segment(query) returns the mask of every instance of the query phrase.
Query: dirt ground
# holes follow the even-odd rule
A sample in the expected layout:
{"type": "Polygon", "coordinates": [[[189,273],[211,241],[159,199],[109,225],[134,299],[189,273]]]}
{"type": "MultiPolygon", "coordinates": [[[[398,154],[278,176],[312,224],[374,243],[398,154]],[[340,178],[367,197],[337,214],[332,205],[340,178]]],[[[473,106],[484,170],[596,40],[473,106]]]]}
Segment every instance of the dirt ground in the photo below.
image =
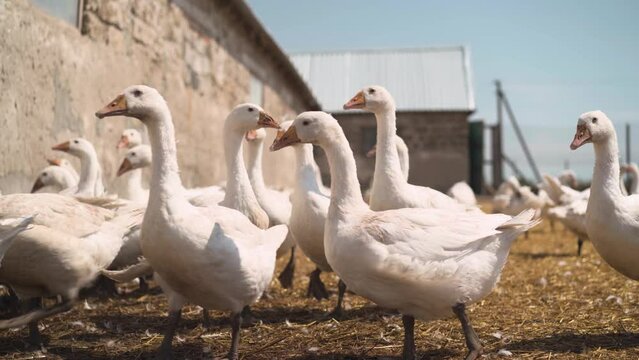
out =
{"type": "MultiPolygon", "coordinates": [[[[505,358],[498,351],[509,350],[512,359],[639,359],[639,283],[626,279],[607,266],[586,241],[582,257],[576,257],[576,239],[558,224],[554,233],[545,220],[525,238],[520,236],[513,248],[497,289],[485,300],[469,308],[469,316],[484,345],[485,359],[505,358]]],[[[324,319],[324,314],[334,306],[336,296],[320,302],[306,298],[307,274],[313,269],[312,264],[299,253],[293,290],[284,290],[274,281],[272,288],[272,300],[260,300],[254,307],[254,313],[262,322],[255,326],[242,329],[240,355],[245,359],[400,359],[403,335],[400,316],[355,295],[347,293],[345,317],[339,321],[324,319]]],[[[0,330],[0,357],[7,359],[53,358],[58,359],[139,359],[152,358],[161,341],[166,315],[166,300],[156,287],[144,294],[127,286],[131,293],[111,298],[89,297],[80,301],[72,311],[46,320],[41,325],[42,333],[48,343],[46,353],[25,351],[26,329],[0,330]]],[[[230,343],[228,314],[211,312],[212,324],[209,330],[202,325],[200,308],[193,306],[184,309],[183,318],[174,343],[175,359],[223,358],[230,343]]],[[[415,327],[418,358],[426,359],[462,359],[466,351],[462,332],[456,319],[427,322],[417,321],[415,327]]],[[[337,280],[332,274],[322,274],[328,286],[335,290],[337,280]]],[[[285,264],[280,261],[278,270],[285,264]]]]}

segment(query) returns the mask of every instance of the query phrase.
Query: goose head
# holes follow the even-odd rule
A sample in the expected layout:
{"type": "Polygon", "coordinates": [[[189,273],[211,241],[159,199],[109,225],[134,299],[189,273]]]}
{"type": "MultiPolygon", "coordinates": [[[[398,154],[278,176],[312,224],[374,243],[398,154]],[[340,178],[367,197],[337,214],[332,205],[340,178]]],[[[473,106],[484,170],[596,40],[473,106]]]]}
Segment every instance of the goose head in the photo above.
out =
{"type": "Polygon", "coordinates": [[[149,145],[138,145],[128,150],[117,172],[117,176],[120,176],[127,172],[135,169],[142,168],[150,166],[152,160],[152,156],[151,149],[149,145]]]}
{"type": "Polygon", "coordinates": [[[310,111],[299,114],[290,127],[282,134],[278,137],[270,147],[271,151],[276,151],[282,148],[299,143],[321,144],[331,140],[337,137],[340,130],[337,120],[327,113],[319,111],[310,111]]]}
{"type": "Polygon", "coordinates": [[[279,124],[259,106],[251,103],[245,103],[237,106],[230,112],[225,121],[225,128],[243,134],[245,134],[250,131],[265,127],[279,128],[279,124]]]}
{"type": "MultiPolygon", "coordinates": [[[[264,140],[266,136],[266,130],[262,128],[258,128],[260,129],[249,130],[245,135],[245,139],[249,142],[260,142],[260,143],[264,140]]],[[[279,129],[278,132],[279,134],[279,129]]]]}
{"type": "Polygon", "coordinates": [[[54,158],[52,159],[47,159],[47,163],[48,161],[49,165],[63,167],[70,167],[72,166],[70,162],[70,161],[64,158],[54,158]]]}
{"type": "Polygon", "coordinates": [[[77,138],[64,142],[52,147],[52,150],[62,151],[78,157],[95,152],[93,145],[87,140],[82,138],[77,138]]]}
{"type": "Polygon", "coordinates": [[[371,85],[373,86],[368,86],[359,91],[356,95],[343,106],[343,110],[360,109],[375,112],[384,110],[395,107],[395,103],[393,98],[389,92],[384,87],[377,85],[371,85]]]}
{"type": "Polygon", "coordinates": [[[144,122],[154,119],[158,119],[160,114],[164,112],[168,112],[168,107],[162,95],[154,88],[144,85],[134,85],[127,88],[119,95],[102,109],[95,113],[96,117],[101,119],[105,117],[116,116],[127,116],[136,118],[144,122]]]}
{"type": "Polygon", "coordinates": [[[35,182],[31,190],[31,193],[34,193],[42,188],[46,186],[56,186],[64,189],[70,185],[65,179],[65,169],[59,166],[54,165],[50,165],[41,170],[37,177],[35,182]]]}
{"type": "Polygon", "coordinates": [[[578,120],[576,133],[570,147],[573,151],[578,148],[587,143],[603,143],[609,140],[615,133],[614,127],[611,121],[602,111],[597,110],[584,113],[580,116],[578,120]]]}
{"type": "Polygon", "coordinates": [[[132,148],[137,146],[142,143],[142,137],[139,131],[135,129],[128,129],[124,130],[116,147],[117,149],[126,148],[132,148]]]}

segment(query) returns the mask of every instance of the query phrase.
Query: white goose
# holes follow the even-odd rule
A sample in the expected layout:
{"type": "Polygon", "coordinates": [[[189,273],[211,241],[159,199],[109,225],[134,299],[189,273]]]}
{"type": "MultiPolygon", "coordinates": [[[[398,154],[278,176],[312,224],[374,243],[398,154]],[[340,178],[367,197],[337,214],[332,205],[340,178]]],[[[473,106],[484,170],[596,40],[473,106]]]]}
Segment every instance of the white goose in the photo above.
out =
{"type": "Polygon", "coordinates": [[[78,295],[79,290],[91,284],[102,270],[111,263],[121,247],[126,233],[138,222],[142,212],[137,210],[122,212],[117,218],[114,211],[82,203],[71,197],[57,194],[14,194],[0,197],[0,218],[24,216],[37,208],[38,214],[30,228],[17,235],[12,244],[6,252],[0,268],[0,282],[9,284],[20,300],[30,302],[32,311],[17,317],[0,321],[0,329],[29,325],[31,344],[41,345],[41,339],[37,325],[40,319],[71,309],[78,295]],[[62,302],[49,309],[40,309],[42,296],[62,296],[62,302]]]}
{"type": "MultiPolygon", "coordinates": [[[[262,161],[264,142],[266,135],[266,129],[258,129],[247,132],[245,137],[247,141],[248,159],[247,158],[248,175],[257,200],[259,204],[269,217],[269,225],[275,225],[284,224],[289,225],[292,207],[290,199],[290,194],[269,188],[264,183],[262,167],[262,161]]],[[[290,257],[288,263],[278,277],[283,288],[291,288],[295,267],[295,241],[292,232],[289,233],[285,241],[278,250],[277,257],[279,258],[290,253],[290,257]]]]}
{"type": "Polygon", "coordinates": [[[58,166],[62,167],[72,174],[73,177],[76,184],[79,182],[79,175],[76,170],[73,166],[70,161],[64,158],[56,158],[52,159],[47,159],[49,165],[58,166]]]}
{"type": "Polygon", "coordinates": [[[570,146],[573,151],[587,143],[592,143],[595,151],[595,163],[591,188],[586,215],[586,229],[590,240],[595,248],[606,262],[612,267],[624,275],[635,280],[639,280],[639,263],[636,258],[639,253],[639,195],[622,196],[619,184],[620,173],[619,164],[619,153],[616,132],[610,119],[602,111],[591,111],[581,115],[578,120],[576,134],[570,146]]]}
{"type": "MultiPolygon", "coordinates": [[[[147,126],[153,153],[151,184],[149,201],[142,228],[143,236],[141,241],[143,254],[159,276],[158,280],[169,297],[169,325],[159,352],[160,358],[169,358],[171,354],[171,342],[179,320],[183,304],[188,301],[209,309],[232,311],[232,342],[228,357],[234,360],[238,358],[237,352],[243,308],[255,302],[268,286],[274,272],[276,252],[288,233],[287,226],[281,225],[264,230],[256,226],[242,213],[225,207],[215,206],[206,208],[193,206],[187,201],[179,174],[174,128],[168,105],[156,89],[137,84],[126,89],[123,93],[96,114],[100,119],[107,116],[124,115],[138,118],[147,126]]],[[[236,121],[227,121],[225,127],[241,128],[238,123],[254,122],[255,126],[275,126],[274,121],[256,106],[244,105],[236,108],[232,113],[236,121]]],[[[229,183],[248,181],[247,173],[240,171],[243,164],[229,170],[229,183]]],[[[240,134],[238,146],[236,139],[224,139],[241,149],[242,138],[245,131],[240,134]]],[[[241,154],[227,154],[227,158],[235,158],[241,160],[241,154]]],[[[236,200],[239,196],[232,191],[228,201],[236,200]]]]}
{"type": "MultiPolygon", "coordinates": [[[[314,159],[312,144],[291,144],[294,150],[297,164],[296,171],[296,179],[294,189],[291,195],[292,210],[289,229],[293,234],[297,244],[307,257],[316,265],[316,269],[310,274],[307,296],[313,296],[318,300],[327,299],[329,295],[320,277],[321,272],[334,272],[326,258],[324,247],[324,228],[326,221],[330,199],[322,190],[315,171],[317,165],[314,159]]],[[[342,308],[342,303],[345,290],[345,285],[340,280],[337,305],[331,315],[338,316],[342,308]]],[[[281,138],[294,121],[288,121],[281,124],[281,128],[278,132],[277,139],[281,138]]]]}
{"type": "Polygon", "coordinates": [[[51,165],[46,167],[39,172],[35,182],[31,189],[31,193],[40,192],[45,192],[43,191],[58,193],[76,187],[78,183],[74,178],[72,173],[65,168],[60,166],[51,165]]]}
{"type": "Polygon", "coordinates": [[[117,149],[130,149],[137,146],[141,145],[143,141],[141,133],[136,129],[130,128],[124,130],[116,146],[117,149]]]}
{"type": "Polygon", "coordinates": [[[145,167],[150,166],[150,160],[152,156],[150,145],[138,145],[128,149],[122,162],[117,172],[117,176],[119,177],[125,174],[129,174],[126,178],[126,184],[123,190],[122,197],[137,203],[146,205],[148,201],[149,190],[144,188],[142,184],[142,169],[145,167]]]}
{"type": "Polygon", "coordinates": [[[105,194],[104,186],[102,180],[102,170],[95,150],[93,146],[88,140],[81,138],[77,138],[57,145],[51,149],[69,153],[79,158],[81,163],[81,170],[79,182],[77,188],[68,193],[71,195],[85,197],[98,197],[105,194]]]}
{"type": "MultiPolygon", "coordinates": [[[[370,111],[374,113],[377,121],[377,151],[374,176],[370,199],[370,208],[374,210],[386,210],[400,208],[434,208],[457,209],[467,209],[468,207],[459,203],[455,200],[440,192],[427,187],[418,186],[407,183],[402,172],[395,141],[396,127],[395,101],[386,89],[380,86],[369,86],[357,93],[349,102],[344,105],[344,109],[361,109],[370,111]]],[[[478,209],[472,207],[473,211],[478,209]]]]}
{"type": "Polygon", "coordinates": [[[331,115],[321,112],[306,112],[299,115],[289,129],[273,146],[274,150],[299,142],[312,143],[321,146],[327,155],[332,177],[332,192],[325,232],[324,242],[327,260],[333,269],[354,292],[371,300],[383,307],[399,310],[402,314],[405,331],[403,359],[415,359],[413,330],[414,318],[432,320],[456,314],[461,322],[469,348],[467,359],[476,359],[481,353],[481,344],[466,315],[465,306],[480,300],[489,294],[498,280],[513,241],[520,234],[538,223],[533,211],[527,211],[514,218],[501,214],[485,214],[454,210],[411,208],[383,211],[371,211],[362,198],[352,151],[340,126],[331,115]]]}
{"type": "Polygon", "coordinates": [[[566,228],[576,235],[578,244],[577,255],[581,256],[584,241],[589,239],[586,228],[586,215],[588,202],[588,198],[584,199],[577,199],[571,203],[552,207],[548,211],[549,217],[559,220],[566,228]]]}

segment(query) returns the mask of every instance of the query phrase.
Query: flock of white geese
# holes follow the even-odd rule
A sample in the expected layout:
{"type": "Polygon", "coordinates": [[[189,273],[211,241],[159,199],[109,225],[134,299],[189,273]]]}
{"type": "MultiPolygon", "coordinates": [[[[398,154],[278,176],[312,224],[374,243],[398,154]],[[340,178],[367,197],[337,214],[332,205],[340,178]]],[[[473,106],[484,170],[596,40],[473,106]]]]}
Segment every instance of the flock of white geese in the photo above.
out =
{"type": "Polygon", "coordinates": [[[100,119],[120,115],[137,118],[146,126],[151,146],[143,144],[139,131],[127,129],[117,146],[128,149],[117,176],[127,175],[119,197],[106,196],[95,148],[85,138],[72,139],[53,148],[80,158],[81,168],[79,175],[66,160],[55,160],[38,174],[33,192],[48,188],[49,193],[0,195],[0,283],[7,285],[31,309],[23,315],[0,321],[0,329],[29,325],[31,343],[41,342],[37,322],[43,318],[71,309],[81,289],[91,285],[101,273],[121,281],[152,273],[168,299],[169,321],[157,357],[170,359],[172,341],[185,303],[231,313],[232,341],[227,358],[237,360],[241,321],[270,286],[277,256],[291,256],[279,279],[283,286],[291,286],[296,246],[317,266],[309,278],[308,295],[320,299],[329,297],[319,273],[334,272],[339,278],[339,297],[332,316],[340,316],[345,289],[402,314],[404,329],[403,359],[415,359],[414,321],[458,317],[468,345],[467,360],[480,357],[483,348],[466,313],[466,307],[489,295],[497,282],[515,238],[538,224],[542,215],[562,221],[582,239],[588,238],[609,265],[632,279],[639,279],[639,196],[621,194],[617,139],[612,123],[600,110],[581,114],[571,149],[592,142],[595,148],[596,160],[591,190],[580,193],[547,176],[543,194],[535,194],[514,180],[507,181],[495,196],[494,206],[501,213],[487,214],[478,209],[474,196],[466,184],[456,184],[447,195],[430,188],[408,184],[408,150],[396,133],[395,102],[387,90],[380,86],[366,86],[344,105],[344,109],[361,109],[373,113],[377,123],[376,161],[372,186],[364,201],[351,148],[337,120],[325,112],[305,112],[281,125],[256,104],[238,104],[224,120],[224,143],[227,177],[224,185],[190,189],[183,187],[179,172],[174,125],[168,104],[156,89],[142,85],[130,86],[95,115],[100,119]],[[295,153],[295,184],[291,192],[276,191],[265,185],[262,174],[264,127],[278,131],[271,152],[290,146],[295,153]],[[312,145],[320,146],[327,156],[331,175],[330,190],[322,184],[312,145]],[[52,307],[42,308],[41,297],[57,296],[62,300],[52,307]],[[150,189],[143,188],[142,168],[151,167],[150,189]],[[247,165],[243,158],[244,143],[249,150],[247,165]]]}

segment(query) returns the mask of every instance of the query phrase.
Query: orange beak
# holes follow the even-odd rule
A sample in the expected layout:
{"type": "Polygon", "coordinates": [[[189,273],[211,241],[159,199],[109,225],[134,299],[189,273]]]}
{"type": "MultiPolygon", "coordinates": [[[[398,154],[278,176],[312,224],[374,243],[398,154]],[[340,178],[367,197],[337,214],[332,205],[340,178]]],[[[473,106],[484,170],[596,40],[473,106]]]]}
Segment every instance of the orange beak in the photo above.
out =
{"type": "Polygon", "coordinates": [[[55,166],[61,166],[61,160],[59,159],[47,159],[47,161],[50,165],[55,166]]]}
{"type": "Polygon", "coordinates": [[[119,149],[128,147],[129,143],[129,140],[127,136],[122,135],[117,145],[116,144],[116,149],[119,149]]]}
{"type": "Polygon", "coordinates": [[[580,147],[586,143],[591,142],[592,137],[591,136],[590,132],[586,126],[584,125],[579,125],[578,124],[576,133],[572,142],[570,145],[571,150],[575,150],[580,147]]]}
{"type": "Polygon", "coordinates": [[[95,113],[96,117],[101,119],[105,117],[111,116],[126,115],[128,111],[127,101],[123,94],[116,97],[116,98],[103,108],[95,113]]]}
{"type": "Polygon", "coordinates": [[[273,143],[270,147],[270,151],[276,151],[285,147],[301,142],[296,132],[296,128],[293,124],[286,132],[279,131],[273,143]]]}
{"type": "Polygon", "coordinates": [[[45,186],[45,184],[43,183],[39,177],[38,178],[34,184],[31,190],[31,193],[34,193],[45,186]]]}
{"type": "Polygon", "coordinates": [[[245,139],[248,141],[252,141],[256,139],[257,137],[257,131],[255,130],[249,130],[245,135],[245,139]]]}
{"type": "Polygon", "coordinates": [[[279,129],[280,125],[268,114],[262,111],[260,111],[258,121],[258,125],[261,127],[272,128],[279,129]]]}
{"type": "Polygon", "coordinates": [[[117,175],[118,177],[131,170],[133,170],[133,167],[130,161],[126,158],[125,158],[121,164],[117,172],[117,175]]]}
{"type": "Polygon", "coordinates": [[[67,141],[66,142],[59,144],[53,147],[52,146],[52,150],[64,151],[65,152],[69,150],[70,148],[70,143],[71,142],[67,141]]]}
{"type": "Polygon", "coordinates": [[[345,104],[344,103],[343,108],[344,110],[355,109],[363,109],[366,104],[366,102],[363,91],[359,91],[354,97],[345,104]]]}

